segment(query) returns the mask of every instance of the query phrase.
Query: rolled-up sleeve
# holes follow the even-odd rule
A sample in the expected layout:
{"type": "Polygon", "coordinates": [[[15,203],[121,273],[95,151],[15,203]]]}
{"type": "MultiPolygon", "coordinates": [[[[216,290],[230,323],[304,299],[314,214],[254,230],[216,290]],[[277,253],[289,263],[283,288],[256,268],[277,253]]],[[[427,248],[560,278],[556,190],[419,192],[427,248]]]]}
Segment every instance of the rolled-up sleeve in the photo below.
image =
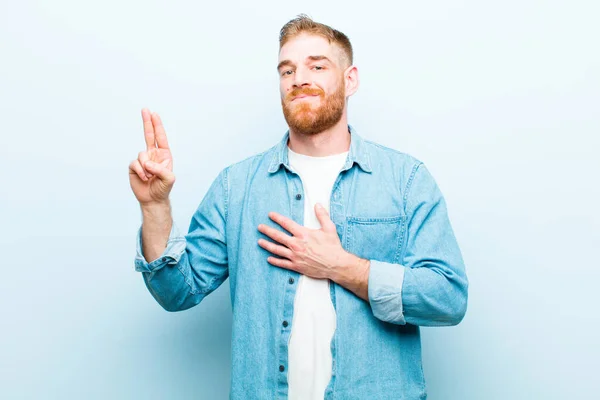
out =
{"type": "Polygon", "coordinates": [[[386,322],[427,326],[446,326],[459,324],[466,312],[468,293],[468,282],[463,259],[449,219],[445,200],[438,186],[425,165],[419,162],[414,167],[405,189],[405,205],[407,218],[402,265],[372,260],[368,280],[368,297],[374,316],[386,322]]]}
{"type": "Polygon", "coordinates": [[[141,225],[138,230],[136,243],[135,270],[139,272],[152,272],[164,267],[166,264],[178,263],[186,248],[186,241],[185,236],[181,235],[175,222],[173,222],[166,248],[161,256],[148,263],[143,255],[142,238],[142,230],[141,225]]]}
{"type": "Polygon", "coordinates": [[[402,325],[406,323],[403,315],[402,290],[405,269],[403,265],[389,263],[376,260],[370,260],[370,270],[368,280],[368,296],[374,315],[378,318],[387,322],[391,322],[402,325]]]}

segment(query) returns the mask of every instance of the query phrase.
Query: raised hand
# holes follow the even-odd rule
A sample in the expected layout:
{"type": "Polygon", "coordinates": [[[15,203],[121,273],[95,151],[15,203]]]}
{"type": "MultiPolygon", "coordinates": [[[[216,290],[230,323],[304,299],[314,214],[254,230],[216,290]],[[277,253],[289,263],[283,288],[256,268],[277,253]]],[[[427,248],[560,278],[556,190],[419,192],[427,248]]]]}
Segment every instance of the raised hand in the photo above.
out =
{"type": "Polygon", "coordinates": [[[129,175],[131,187],[137,199],[142,206],[155,204],[168,203],[169,194],[175,181],[175,176],[173,173],[173,162],[165,131],[159,116],[156,112],[151,113],[148,109],[144,108],[142,112],[145,139],[147,147],[145,151],[140,152],[137,159],[132,161],[129,166],[129,175]]]}

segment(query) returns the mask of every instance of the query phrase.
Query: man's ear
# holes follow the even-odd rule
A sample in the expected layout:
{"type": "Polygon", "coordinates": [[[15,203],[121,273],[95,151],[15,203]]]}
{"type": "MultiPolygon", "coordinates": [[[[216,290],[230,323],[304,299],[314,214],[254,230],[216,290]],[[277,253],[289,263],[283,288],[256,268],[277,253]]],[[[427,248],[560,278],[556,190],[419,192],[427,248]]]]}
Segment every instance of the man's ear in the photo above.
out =
{"type": "Polygon", "coordinates": [[[344,81],[346,92],[346,97],[350,97],[352,95],[358,90],[359,84],[359,77],[358,70],[356,66],[352,65],[345,70],[344,75],[344,81]]]}

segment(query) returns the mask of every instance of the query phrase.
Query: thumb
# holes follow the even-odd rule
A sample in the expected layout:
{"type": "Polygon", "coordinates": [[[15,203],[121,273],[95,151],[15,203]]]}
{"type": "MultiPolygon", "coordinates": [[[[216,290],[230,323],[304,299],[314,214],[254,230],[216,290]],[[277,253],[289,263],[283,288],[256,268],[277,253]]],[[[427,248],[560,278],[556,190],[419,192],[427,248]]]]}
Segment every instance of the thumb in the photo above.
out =
{"type": "Polygon", "coordinates": [[[337,230],[327,211],[319,202],[315,206],[315,213],[320,224],[322,228],[325,232],[332,232],[337,230]]]}

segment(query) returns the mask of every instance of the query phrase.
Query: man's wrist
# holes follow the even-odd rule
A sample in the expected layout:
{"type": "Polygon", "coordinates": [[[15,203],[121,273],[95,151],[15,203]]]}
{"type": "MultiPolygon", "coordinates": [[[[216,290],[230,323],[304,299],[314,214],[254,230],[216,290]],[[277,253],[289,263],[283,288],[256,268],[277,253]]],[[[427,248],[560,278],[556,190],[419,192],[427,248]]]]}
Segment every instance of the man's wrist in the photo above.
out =
{"type": "Polygon", "coordinates": [[[163,202],[156,202],[140,204],[141,211],[144,217],[148,216],[149,217],[163,216],[166,214],[170,215],[171,211],[171,205],[168,199],[163,202]]]}
{"type": "Polygon", "coordinates": [[[368,281],[370,269],[370,260],[361,258],[351,253],[346,252],[346,256],[343,259],[342,263],[335,269],[330,279],[340,285],[351,291],[356,295],[364,300],[368,301],[368,281]]]}

